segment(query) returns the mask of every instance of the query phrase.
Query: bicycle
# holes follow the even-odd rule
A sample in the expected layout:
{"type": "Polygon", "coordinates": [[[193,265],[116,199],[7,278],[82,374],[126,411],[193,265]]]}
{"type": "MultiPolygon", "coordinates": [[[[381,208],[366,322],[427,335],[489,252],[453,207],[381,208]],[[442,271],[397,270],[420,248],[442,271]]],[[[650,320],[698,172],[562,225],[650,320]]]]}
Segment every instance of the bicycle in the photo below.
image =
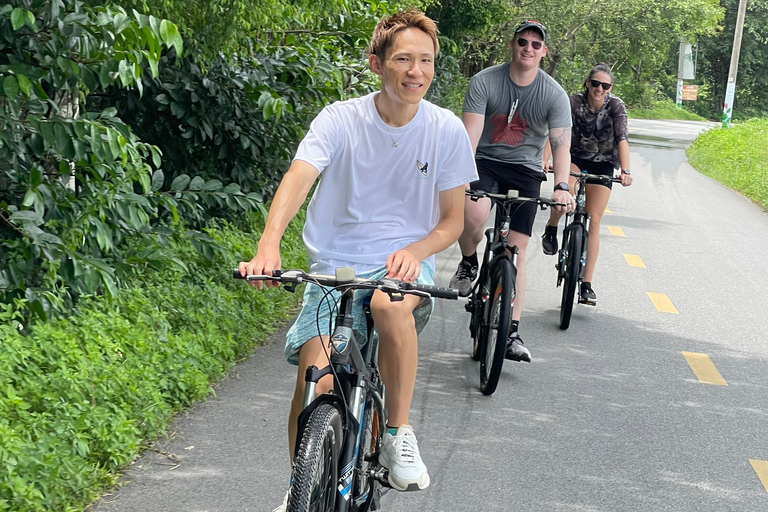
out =
{"type": "Polygon", "coordinates": [[[486,244],[478,276],[464,308],[471,314],[469,330],[473,339],[472,359],[480,362],[480,390],[485,395],[492,395],[497,387],[505,355],[515,293],[518,247],[509,245],[508,241],[513,205],[526,202],[536,202],[542,210],[549,206],[565,206],[543,197],[534,198],[519,197],[517,190],[509,190],[505,195],[476,190],[467,190],[465,194],[475,201],[482,198],[489,198],[496,207],[494,227],[485,231],[486,244]]]}
{"type": "MultiPolygon", "coordinates": [[[[307,368],[303,410],[299,417],[296,450],[294,456],[292,482],[287,512],[363,512],[380,509],[380,499],[389,488],[388,471],[378,463],[382,437],[386,428],[385,390],[378,371],[378,341],[369,301],[364,302],[368,343],[361,349],[357,343],[353,329],[352,307],[355,290],[380,290],[388,294],[392,301],[402,300],[405,294],[452,299],[458,299],[458,292],[454,289],[398,281],[385,278],[377,280],[358,278],[351,267],[336,268],[335,276],[312,274],[299,270],[275,270],[272,276],[253,275],[244,278],[249,281],[270,280],[282,282],[286,290],[293,292],[299,283],[329,287],[341,292],[334,330],[330,338],[329,366],[319,369],[314,365],[307,368]],[[315,397],[317,382],[326,375],[334,375],[333,391],[315,397]]],[[[241,278],[238,268],[234,269],[232,277],[241,278]]]]}
{"type": "MultiPolygon", "coordinates": [[[[557,286],[563,284],[560,313],[560,329],[565,330],[569,327],[577,288],[578,284],[583,280],[587,248],[590,217],[585,208],[587,178],[607,182],[615,182],[620,183],[622,179],[609,176],[589,174],[584,171],[577,173],[573,172],[569,173],[577,179],[575,190],[575,196],[576,206],[574,211],[567,213],[564,227],[562,244],[558,254],[558,262],[556,266],[558,271],[557,286]]],[[[579,297],[578,302],[588,304],[579,297]]]]}

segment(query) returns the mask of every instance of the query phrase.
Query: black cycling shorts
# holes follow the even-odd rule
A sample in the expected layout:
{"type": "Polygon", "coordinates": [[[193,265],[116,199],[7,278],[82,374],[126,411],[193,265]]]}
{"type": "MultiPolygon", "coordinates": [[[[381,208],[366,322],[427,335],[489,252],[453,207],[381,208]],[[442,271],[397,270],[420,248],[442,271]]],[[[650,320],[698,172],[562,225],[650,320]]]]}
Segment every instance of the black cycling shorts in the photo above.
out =
{"type": "MultiPolygon", "coordinates": [[[[471,189],[494,193],[506,194],[508,190],[518,190],[521,197],[540,197],[541,183],[546,179],[543,172],[536,173],[527,168],[522,166],[484,159],[477,159],[476,162],[479,179],[469,185],[471,189]]],[[[532,231],[535,216],[537,212],[537,203],[526,202],[513,205],[510,226],[511,230],[530,236],[532,231]]]]}
{"type": "MultiPolygon", "coordinates": [[[[571,162],[581,170],[585,170],[590,174],[613,177],[615,171],[612,162],[595,162],[579,158],[571,155],[571,162]]],[[[612,190],[612,182],[608,182],[594,179],[587,179],[587,184],[596,184],[605,186],[612,190]]]]}

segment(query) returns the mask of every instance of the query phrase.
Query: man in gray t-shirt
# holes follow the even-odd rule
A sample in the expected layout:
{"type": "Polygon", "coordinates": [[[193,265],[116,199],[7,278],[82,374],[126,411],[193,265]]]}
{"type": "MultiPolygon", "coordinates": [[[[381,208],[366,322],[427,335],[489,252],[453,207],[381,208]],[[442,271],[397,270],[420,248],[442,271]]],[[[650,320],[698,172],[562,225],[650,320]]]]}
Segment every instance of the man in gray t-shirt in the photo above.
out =
{"type": "MultiPolygon", "coordinates": [[[[525,20],[517,28],[510,44],[511,62],[484,69],[472,78],[465,96],[462,119],[475,152],[479,180],[471,184],[469,188],[505,194],[510,189],[517,189],[523,197],[536,197],[540,195],[541,182],[546,179],[543,170],[543,152],[548,137],[551,143],[555,184],[553,200],[568,205],[559,209],[573,211],[574,201],[569,191],[568,179],[570,166],[571,112],[568,96],[559,84],[538,67],[546,52],[546,29],[539,21],[525,20]]],[[[530,362],[531,356],[517,333],[525,294],[525,254],[531,234],[536,210],[536,203],[523,203],[513,214],[510,226],[509,244],[518,247],[516,291],[506,355],[507,359],[530,362]]],[[[469,296],[478,270],[477,246],[483,237],[483,231],[491,209],[491,199],[472,201],[467,198],[465,204],[464,229],[459,241],[463,259],[450,283],[463,296],[469,296]]]]}

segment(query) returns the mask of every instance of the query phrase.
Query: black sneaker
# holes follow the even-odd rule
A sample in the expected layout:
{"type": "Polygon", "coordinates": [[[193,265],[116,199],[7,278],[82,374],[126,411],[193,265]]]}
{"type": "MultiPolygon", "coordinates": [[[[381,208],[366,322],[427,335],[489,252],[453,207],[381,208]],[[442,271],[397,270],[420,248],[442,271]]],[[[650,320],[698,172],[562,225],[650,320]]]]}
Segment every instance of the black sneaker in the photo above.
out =
{"type": "Polygon", "coordinates": [[[544,254],[549,255],[553,255],[557,253],[558,244],[557,237],[557,226],[551,226],[547,225],[545,228],[545,232],[542,236],[542,247],[544,254]]]}
{"type": "Polygon", "coordinates": [[[580,298],[579,302],[589,305],[596,305],[596,295],[591,286],[591,283],[587,282],[582,282],[580,290],[580,298]]]}
{"type": "Polygon", "coordinates": [[[520,361],[531,362],[531,355],[529,350],[524,345],[522,340],[517,332],[513,332],[508,338],[505,358],[514,361],[520,361]]]}
{"type": "Polygon", "coordinates": [[[459,264],[456,272],[450,281],[449,286],[457,290],[460,296],[465,297],[470,295],[472,288],[472,284],[477,276],[478,267],[462,260],[459,264]]]}

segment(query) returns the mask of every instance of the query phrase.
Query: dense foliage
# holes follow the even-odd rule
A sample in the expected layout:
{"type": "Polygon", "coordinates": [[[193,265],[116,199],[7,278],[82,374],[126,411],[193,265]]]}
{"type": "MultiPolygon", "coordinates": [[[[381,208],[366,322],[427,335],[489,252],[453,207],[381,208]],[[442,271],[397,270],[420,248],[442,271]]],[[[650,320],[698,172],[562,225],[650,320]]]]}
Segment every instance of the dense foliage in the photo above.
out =
{"type": "Polygon", "coordinates": [[[182,52],[182,41],[176,26],[167,21],[133,12],[129,15],[119,7],[84,9],[75,1],[27,2],[15,1],[0,8],[0,79],[4,91],[0,98],[0,238],[5,249],[0,256],[0,299],[7,304],[24,296],[30,312],[43,319],[72,308],[78,297],[93,294],[115,295],[121,281],[135,271],[173,261],[183,264],[166,249],[172,239],[184,236],[198,242],[209,256],[216,246],[204,233],[179,230],[179,220],[202,218],[199,203],[204,198],[211,204],[249,209],[260,204],[258,194],[244,195],[236,184],[226,186],[220,181],[180,175],[166,184],[159,149],[140,140],[118,116],[114,106],[90,110],[89,97],[112,87],[143,89],[142,75],[146,72],[157,78],[162,49],[182,52]]]}
{"type": "MultiPolygon", "coordinates": [[[[224,248],[212,261],[202,257],[191,243],[176,242],[171,249],[186,261],[187,270],[146,271],[108,301],[97,298],[81,300],[78,315],[37,325],[32,334],[20,333],[7,306],[0,308],[0,382],[4,383],[0,397],[0,511],[31,512],[83,509],[97,490],[112,481],[114,472],[133,459],[145,440],[154,438],[164,429],[172,413],[208,395],[211,385],[228,370],[233,362],[249,355],[255,342],[264,340],[300,297],[277,289],[258,293],[243,282],[231,280],[232,263],[253,251],[261,220],[252,214],[247,220],[256,230],[245,234],[228,225],[207,230],[209,236],[224,248]]],[[[286,266],[306,266],[306,256],[299,234],[301,218],[290,226],[282,249],[286,266]]]]}

